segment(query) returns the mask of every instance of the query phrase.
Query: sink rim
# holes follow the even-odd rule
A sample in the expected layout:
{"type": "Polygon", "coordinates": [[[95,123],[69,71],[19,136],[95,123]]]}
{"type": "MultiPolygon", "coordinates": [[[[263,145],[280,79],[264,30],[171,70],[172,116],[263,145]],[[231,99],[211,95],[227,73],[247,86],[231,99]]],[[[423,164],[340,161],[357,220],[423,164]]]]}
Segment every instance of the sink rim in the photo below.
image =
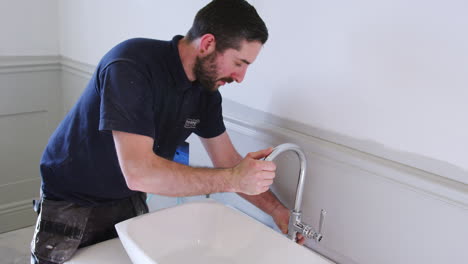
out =
{"type": "MultiPolygon", "coordinates": [[[[228,240],[223,244],[238,243],[234,245],[239,247],[240,252],[251,254],[252,250],[262,250],[262,252],[275,254],[275,251],[259,246],[257,242],[263,243],[262,238],[269,238],[270,241],[264,241],[268,245],[272,245],[273,248],[281,246],[281,249],[287,250],[304,257],[319,258],[326,261],[319,263],[333,263],[324,257],[303,246],[297,244],[288,239],[286,236],[274,230],[244,213],[234,208],[218,202],[212,199],[203,199],[205,200],[188,202],[180,205],[153,212],[123,221],[115,225],[117,231],[127,253],[133,261],[137,256],[139,260],[144,259],[145,263],[155,263],[165,256],[163,253],[155,258],[153,250],[148,249],[147,238],[135,238],[136,231],[132,231],[133,225],[144,224],[148,224],[145,222],[141,222],[143,218],[148,221],[160,218],[166,221],[168,216],[175,214],[184,215],[191,210],[200,209],[210,210],[210,214],[215,214],[221,212],[227,215],[227,219],[234,218],[242,221],[242,225],[236,225],[237,230],[243,230],[246,226],[251,229],[260,233],[260,238],[247,239],[247,243],[252,244],[258,248],[242,248],[238,239],[228,240]],[[147,239],[144,242],[138,241],[147,239]]],[[[161,248],[162,252],[174,252],[184,248],[180,241],[175,240],[174,247],[161,248]]],[[[212,233],[200,231],[202,235],[210,235],[217,233],[215,227],[212,233]]],[[[199,220],[202,224],[207,225],[207,223],[201,221],[205,215],[197,214],[199,220]]],[[[208,216],[207,220],[220,221],[216,215],[213,217],[208,216]]],[[[152,232],[158,230],[167,232],[158,224],[152,232]]],[[[235,250],[227,247],[219,247],[218,249],[226,251],[235,250]]],[[[194,236],[186,238],[190,243],[184,245],[188,245],[194,241],[194,236]]],[[[226,239],[222,230],[218,238],[226,239]]],[[[240,235],[243,240],[245,232],[238,235],[240,235]]],[[[156,240],[160,243],[166,238],[156,240]]],[[[137,228],[139,232],[145,229],[137,228]]],[[[168,245],[166,240],[164,246],[168,245]]],[[[210,243],[204,245],[209,247],[210,243]]]]}

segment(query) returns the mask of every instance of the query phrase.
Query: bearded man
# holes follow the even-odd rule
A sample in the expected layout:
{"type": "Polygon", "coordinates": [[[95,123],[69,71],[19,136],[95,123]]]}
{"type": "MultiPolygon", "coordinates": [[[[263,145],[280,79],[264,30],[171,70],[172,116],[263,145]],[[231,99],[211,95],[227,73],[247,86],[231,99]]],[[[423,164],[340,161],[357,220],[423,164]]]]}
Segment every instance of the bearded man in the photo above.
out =
{"type": "MultiPolygon", "coordinates": [[[[125,41],[114,47],[102,58],[82,95],[52,135],[42,157],[40,168],[42,178],[40,210],[32,243],[32,263],[62,263],[70,258],[78,248],[94,244],[117,236],[114,225],[129,218],[149,212],[145,199],[147,193],[178,197],[224,192],[235,192],[272,216],[283,232],[287,232],[289,212],[269,190],[275,176],[275,163],[260,160],[272,152],[271,148],[249,153],[243,159],[235,149],[226,131],[223,121],[219,87],[232,82],[242,82],[249,65],[254,62],[268,36],[267,28],[253,6],[242,0],[214,0],[198,12],[191,28],[185,36],[176,36],[170,41],[138,38],[125,41]],[[199,136],[213,163],[215,168],[197,168],[177,163],[172,160],[178,146],[182,144],[192,132],[199,136]]],[[[304,243],[303,237],[299,237],[299,243],[304,243]]]]}

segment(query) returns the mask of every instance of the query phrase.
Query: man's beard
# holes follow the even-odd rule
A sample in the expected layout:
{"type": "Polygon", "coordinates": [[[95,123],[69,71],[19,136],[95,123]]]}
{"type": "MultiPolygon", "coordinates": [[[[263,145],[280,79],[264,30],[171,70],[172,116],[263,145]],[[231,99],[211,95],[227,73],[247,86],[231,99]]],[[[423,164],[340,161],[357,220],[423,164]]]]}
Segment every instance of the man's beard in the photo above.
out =
{"type": "Polygon", "coordinates": [[[232,78],[225,78],[217,79],[218,75],[218,68],[216,64],[217,52],[214,52],[202,58],[197,57],[195,62],[194,69],[194,73],[197,80],[202,86],[205,91],[214,92],[218,90],[217,81],[223,81],[230,84],[233,80],[232,78]]]}

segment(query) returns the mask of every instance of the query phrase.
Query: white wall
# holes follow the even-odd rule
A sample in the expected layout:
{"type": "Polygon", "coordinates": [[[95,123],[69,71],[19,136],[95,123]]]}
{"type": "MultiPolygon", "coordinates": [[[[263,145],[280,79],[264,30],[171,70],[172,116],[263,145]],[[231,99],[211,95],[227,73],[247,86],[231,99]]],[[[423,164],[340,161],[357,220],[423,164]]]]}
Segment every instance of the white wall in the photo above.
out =
{"type": "Polygon", "coordinates": [[[169,1],[134,0],[130,1],[122,0],[107,0],[101,1],[82,0],[78,1],[59,1],[60,19],[60,55],[85,63],[96,65],[102,56],[111,48],[121,41],[134,37],[142,37],[164,39],[170,40],[176,34],[184,35],[190,28],[194,15],[200,7],[209,2],[208,0],[197,0],[185,1],[181,0],[169,1]]]}
{"type": "Polygon", "coordinates": [[[234,100],[257,109],[358,139],[381,144],[385,147],[398,151],[415,153],[451,163],[468,170],[468,123],[465,116],[468,111],[468,48],[468,2],[459,0],[437,1],[410,1],[398,0],[376,1],[320,1],[300,0],[285,2],[255,1],[269,26],[272,38],[246,80],[245,89],[226,89],[225,95],[234,100]]]}
{"type": "Polygon", "coordinates": [[[58,0],[43,0],[39,1],[33,0],[0,0],[0,56],[58,55],[59,50],[58,41],[58,0]]]}
{"type": "MultiPolygon", "coordinates": [[[[411,160],[428,158],[439,162],[436,167],[456,167],[464,171],[468,170],[468,124],[464,114],[468,112],[468,77],[466,73],[468,65],[468,15],[468,2],[459,0],[437,1],[321,1],[299,0],[289,2],[257,0],[252,1],[268,25],[271,37],[257,61],[251,68],[244,83],[223,88],[223,96],[241,104],[313,127],[341,135],[345,138],[359,141],[363,151],[378,154],[378,149],[413,155],[400,161],[425,170],[440,173],[430,167],[432,162],[416,163],[411,160]]],[[[115,44],[127,38],[139,36],[164,39],[169,39],[175,34],[184,34],[189,27],[196,11],[208,1],[101,1],[84,0],[80,1],[60,1],[60,53],[64,56],[83,62],[95,65],[103,54],[115,44]]],[[[344,139],[340,144],[351,145],[344,139]]],[[[441,171],[448,177],[453,173],[441,171]]]]}

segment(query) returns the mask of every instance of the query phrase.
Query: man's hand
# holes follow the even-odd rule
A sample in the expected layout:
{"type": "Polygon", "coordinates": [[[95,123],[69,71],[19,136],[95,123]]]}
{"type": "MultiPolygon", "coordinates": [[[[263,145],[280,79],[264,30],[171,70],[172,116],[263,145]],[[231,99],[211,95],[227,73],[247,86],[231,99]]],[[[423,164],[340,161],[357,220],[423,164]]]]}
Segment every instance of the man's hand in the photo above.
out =
{"type": "Polygon", "coordinates": [[[247,154],[245,158],[236,166],[233,169],[233,173],[230,181],[234,189],[234,191],[244,193],[250,195],[256,195],[264,192],[268,190],[273,182],[275,175],[276,166],[274,162],[259,160],[267,156],[272,152],[272,148],[268,148],[260,151],[247,154]]]}
{"type": "MultiPolygon", "coordinates": [[[[288,224],[290,215],[290,211],[285,207],[282,205],[278,205],[272,213],[271,215],[279,228],[284,234],[288,234],[288,224]]],[[[302,245],[305,243],[305,239],[303,235],[299,233],[297,233],[296,240],[298,244],[302,245]]]]}

